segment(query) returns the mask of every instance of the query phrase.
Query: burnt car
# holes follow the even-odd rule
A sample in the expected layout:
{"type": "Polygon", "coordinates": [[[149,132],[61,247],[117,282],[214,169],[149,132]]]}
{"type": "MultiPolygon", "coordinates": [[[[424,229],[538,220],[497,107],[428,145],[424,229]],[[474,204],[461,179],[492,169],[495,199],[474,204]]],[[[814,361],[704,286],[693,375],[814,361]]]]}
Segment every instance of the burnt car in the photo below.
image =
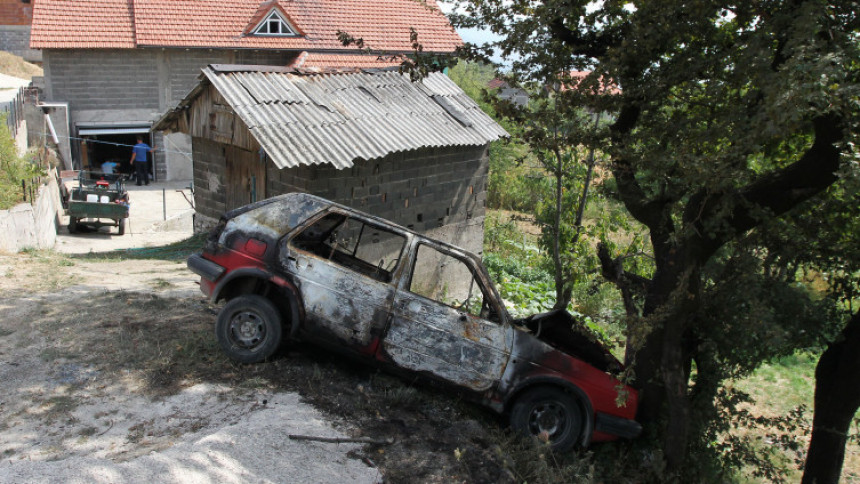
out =
{"type": "Polygon", "coordinates": [[[308,194],[291,193],[262,201],[226,213],[209,235],[203,251],[188,258],[188,267],[200,276],[200,290],[214,302],[227,301],[216,318],[216,336],[223,350],[234,360],[245,363],[261,362],[274,354],[285,339],[305,341],[359,357],[400,374],[424,376],[455,388],[463,395],[509,418],[512,428],[548,440],[556,450],[639,434],[641,428],[634,420],[637,404],[637,390],[622,384],[609,373],[621,364],[586,332],[565,310],[512,320],[479,257],[464,250],[421,235],[396,224],[308,194]]]}

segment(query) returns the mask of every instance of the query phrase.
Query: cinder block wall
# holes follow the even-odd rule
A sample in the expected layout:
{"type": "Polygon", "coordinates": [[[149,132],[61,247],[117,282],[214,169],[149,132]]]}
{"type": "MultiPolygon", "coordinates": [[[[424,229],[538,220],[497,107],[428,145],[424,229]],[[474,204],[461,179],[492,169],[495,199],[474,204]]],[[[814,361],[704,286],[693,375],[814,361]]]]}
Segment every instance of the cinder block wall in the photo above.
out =
{"type": "Polygon", "coordinates": [[[49,70],[46,74],[46,82],[49,86],[50,100],[68,102],[71,110],[97,110],[149,109],[155,112],[159,109],[158,69],[155,56],[143,50],[49,50],[44,52],[45,64],[49,70]]]}
{"type": "Polygon", "coordinates": [[[0,27],[0,50],[8,52],[21,57],[30,62],[39,62],[42,60],[41,51],[29,48],[31,30],[29,25],[4,25],[0,27]]]}
{"type": "Polygon", "coordinates": [[[339,170],[330,165],[279,170],[271,163],[267,173],[267,196],[296,191],[312,193],[393,221],[419,232],[478,217],[483,217],[486,194],[488,163],[486,147],[452,147],[420,150],[393,154],[378,160],[358,160],[351,169],[339,170]]]}

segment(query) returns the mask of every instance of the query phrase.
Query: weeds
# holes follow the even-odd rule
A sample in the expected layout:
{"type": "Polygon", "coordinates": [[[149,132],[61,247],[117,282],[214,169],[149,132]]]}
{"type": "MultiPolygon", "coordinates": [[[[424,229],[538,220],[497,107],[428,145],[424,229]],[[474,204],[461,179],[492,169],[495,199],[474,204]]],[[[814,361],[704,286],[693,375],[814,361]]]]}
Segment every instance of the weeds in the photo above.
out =
{"type": "Polygon", "coordinates": [[[535,438],[525,438],[510,432],[497,431],[493,434],[497,443],[496,453],[516,482],[537,484],[572,483],[585,483],[595,481],[593,457],[587,453],[574,453],[558,454],[552,451],[548,444],[535,438]]]}
{"type": "Polygon", "coordinates": [[[153,289],[166,289],[170,287],[174,286],[174,284],[162,278],[158,278],[153,281],[150,284],[153,289]]]}
{"type": "Polygon", "coordinates": [[[95,252],[73,256],[80,259],[99,261],[133,260],[144,259],[152,259],[172,261],[184,261],[192,254],[200,251],[203,246],[208,235],[207,233],[199,233],[181,241],[158,247],[134,248],[116,250],[108,252],[95,252]]]}
{"type": "Polygon", "coordinates": [[[62,418],[72,419],[71,412],[75,410],[79,404],[73,397],[65,395],[58,395],[50,397],[42,403],[43,410],[43,415],[47,422],[53,422],[62,418]]]}
{"type": "Polygon", "coordinates": [[[6,210],[25,200],[28,195],[38,189],[38,182],[45,173],[38,164],[30,162],[18,154],[18,149],[6,123],[7,113],[0,113],[0,209],[6,210]],[[25,188],[21,185],[33,185],[25,188]]]}

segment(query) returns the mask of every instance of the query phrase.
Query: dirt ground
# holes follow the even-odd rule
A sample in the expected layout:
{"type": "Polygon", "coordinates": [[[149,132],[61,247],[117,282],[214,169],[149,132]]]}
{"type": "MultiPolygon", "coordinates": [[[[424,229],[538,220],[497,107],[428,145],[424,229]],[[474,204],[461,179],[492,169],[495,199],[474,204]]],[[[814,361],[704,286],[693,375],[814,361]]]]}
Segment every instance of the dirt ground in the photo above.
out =
{"type": "Polygon", "coordinates": [[[0,381],[4,382],[0,403],[0,482],[115,482],[119,481],[244,482],[502,482],[512,480],[493,449],[493,420],[481,410],[444,394],[415,386],[307,347],[288,347],[271,363],[238,366],[224,358],[211,331],[216,310],[199,294],[194,278],[181,261],[125,260],[103,261],[71,255],[34,252],[0,257],[0,359],[0,381]],[[366,445],[292,441],[289,434],[329,437],[367,437],[382,443],[366,445]]]}
{"type": "Polygon", "coordinates": [[[495,442],[505,438],[494,418],[484,410],[416,382],[405,382],[313,348],[287,345],[273,362],[256,365],[236,365],[223,356],[214,339],[213,324],[217,308],[210,305],[198,290],[195,277],[182,260],[128,259],[116,251],[131,248],[136,254],[191,236],[190,212],[179,190],[188,184],[176,183],[131,188],[130,230],[123,237],[106,227],[97,232],[70,234],[62,228],[55,250],[0,254],[0,366],[0,435],[0,482],[511,482],[515,480],[495,442]],[[357,437],[379,441],[369,444],[293,441],[290,433],[322,437],[357,437]]]}

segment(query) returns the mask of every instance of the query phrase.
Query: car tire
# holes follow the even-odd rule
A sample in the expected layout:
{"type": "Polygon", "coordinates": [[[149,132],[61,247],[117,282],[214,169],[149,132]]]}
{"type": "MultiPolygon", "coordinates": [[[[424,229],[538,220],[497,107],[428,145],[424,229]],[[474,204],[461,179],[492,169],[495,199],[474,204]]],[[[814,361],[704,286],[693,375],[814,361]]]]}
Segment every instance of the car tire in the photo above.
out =
{"type": "Polygon", "coordinates": [[[216,337],[223,350],[232,359],[241,363],[256,363],[264,361],[275,353],[279,347],[282,339],[282,319],[279,311],[275,305],[265,297],[251,294],[238,296],[230,300],[220,311],[216,323],[216,337]]]}
{"type": "Polygon", "coordinates": [[[72,234],[77,233],[78,229],[78,219],[75,217],[71,217],[69,218],[68,231],[72,234]]]}
{"type": "Polygon", "coordinates": [[[585,413],[578,401],[573,395],[559,388],[547,387],[539,387],[528,391],[518,398],[512,408],[510,415],[510,425],[513,430],[523,435],[536,437],[549,442],[552,449],[558,452],[564,452],[570,450],[579,442],[584,428],[585,418],[585,413]]]}
{"type": "Polygon", "coordinates": [[[126,224],[126,220],[125,218],[121,218],[118,222],[118,235],[122,236],[125,232],[126,224]]]}

